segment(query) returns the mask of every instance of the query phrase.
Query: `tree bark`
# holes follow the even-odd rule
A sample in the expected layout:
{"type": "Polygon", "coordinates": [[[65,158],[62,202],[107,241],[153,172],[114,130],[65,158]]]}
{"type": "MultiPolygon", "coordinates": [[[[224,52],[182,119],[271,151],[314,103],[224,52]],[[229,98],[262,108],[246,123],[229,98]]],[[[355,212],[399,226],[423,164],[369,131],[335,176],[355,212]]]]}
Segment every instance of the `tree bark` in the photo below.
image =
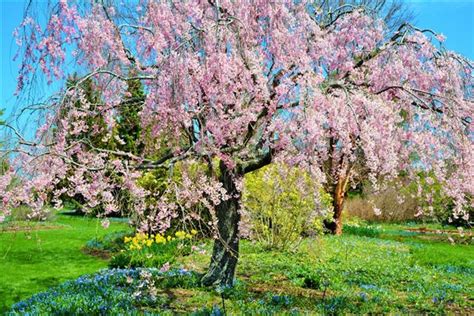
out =
{"type": "Polygon", "coordinates": [[[337,235],[341,235],[343,230],[343,223],[342,214],[344,206],[345,195],[346,179],[342,178],[343,179],[339,179],[336,186],[332,192],[333,204],[333,221],[326,221],[325,224],[326,229],[328,229],[331,234],[337,235]]]}
{"type": "Polygon", "coordinates": [[[235,271],[238,260],[239,250],[239,233],[238,228],[240,220],[240,213],[239,211],[241,194],[236,186],[235,180],[235,176],[225,165],[221,160],[219,168],[220,172],[219,179],[230,196],[228,200],[221,202],[216,208],[216,214],[218,221],[217,227],[218,233],[218,238],[214,241],[213,253],[208,271],[202,278],[201,283],[205,286],[224,286],[228,287],[233,286],[235,271]]]}

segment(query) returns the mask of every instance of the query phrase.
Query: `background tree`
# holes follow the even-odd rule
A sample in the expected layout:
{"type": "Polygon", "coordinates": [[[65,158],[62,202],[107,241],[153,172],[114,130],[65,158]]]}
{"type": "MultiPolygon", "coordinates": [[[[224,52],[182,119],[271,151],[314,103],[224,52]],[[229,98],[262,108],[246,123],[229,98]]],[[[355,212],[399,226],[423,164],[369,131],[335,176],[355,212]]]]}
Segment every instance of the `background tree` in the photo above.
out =
{"type": "Polygon", "coordinates": [[[348,182],[347,170],[362,156],[371,179],[395,177],[400,170],[431,169],[445,185],[447,193],[456,200],[455,216],[461,216],[466,194],[474,192],[473,185],[468,180],[473,174],[471,127],[472,102],[466,88],[472,86],[471,63],[456,54],[439,49],[420,29],[404,23],[392,36],[385,24],[364,8],[356,8],[338,15],[327,24],[314,7],[303,2],[270,3],[266,1],[244,6],[239,2],[197,2],[193,4],[143,2],[131,11],[121,6],[109,6],[94,2],[79,9],[61,0],[44,30],[31,18],[24,21],[21,35],[28,39],[22,49],[24,59],[19,78],[19,87],[28,85],[32,76],[30,64],[39,62],[45,74],[61,78],[68,46],[76,49],[75,60],[82,65],[84,74],[76,85],[63,91],[64,98],[55,103],[55,115],[67,107],[68,118],[58,122],[52,119],[40,129],[40,134],[55,125],[59,134],[54,143],[24,143],[18,150],[24,153],[17,165],[28,175],[20,192],[6,191],[5,205],[26,201],[34,212],[40,212],[46,196],[56,183],[68,175],[71,186],[52,193],[59,198],[64,194],[83,193],[89,206],[103,205],[106,214],[118,211],[113,190],[126,189],[131,193],[134,213],[144,221],[137,228],[143,231],[167,229],[178,212],[202,205],[209,209],[215,229],[215,241],[210,266],[202,281],[206,285],[232,285],[238,256],[242,176],[277,160],[298,166],[310,173],[316,183],[334,187],[338,198],[348,182]],[[92,133],[82,121],[100,112],[109,130],[113,129],[120,117],[116,110],[124,99],[130,81],[141,80],[147,93],[143,108],[140,112],[142,130],[147,130],[143,154],[113,150],[81,141],[68,141],[68,137],[78,123],[92,133]],[[164,167],[169,170],[167,193],[159,195],[154,206],[145,203],[150,192],[136,185],[143,171],[164,167]],[[87,100],[83,100],[78,85],[92,77],[101,91],[101,103],[93,111],[87,100]],[[177,162],[182,176],[176,182],[171,175],[177,162]],[[412,164],[409,159],[416,151],[420,164],[412,164]],[[328,178],[327,163],[338,165],[328,178]],[[451,160],[456,168],[447,169],[442,160],[451,160]],[[74,109],[75,100],[81,100],[81,109],[74,109]],[[195,168],[196,164],[207,165],[207,169],[195,168]]]}
{"type": "MultiPolygon", "coordinates": [[[[327,180],[323,188],[332,196],[333,206],[331,219],[325,221],[325,225],[328,231],[333,234],[341,234],[343,224],[342,217],[344,206],[344,201],[347,194],[351,187],[355,187],[368,179],[369,170],[366,168],[363,150],[356,150],[355,156],[357,156],[351,164],[350,168],[342,166],[343,162],[337,160],[342,158],[336,152],[342,149],[340,139],[334,135],[327,135],[327,149],[330,154],[323,164],[322,169],[327,180]],[[339,181],[338,177],[341,172],[348,174],[339,181]]],[[[406,25],[414,19],[414,15],[402,1],[370,0],[321,0],[314,3],[314,9],[317,14],[314,17],[322,27],[332,28],[335,21],[336,21],[345,15],[353,12],[355,7],[363,10],[367,13],[378,18],[384,22],[384,27],[388,30],[384,36],[390,36],[394,33],[400,32],[406,25]]],[[[333,76],[337,78],[339,69],[333,69],[334,73],[328,75],[329,79],[333,76]]],[[[336,119],[323,113],[328,121],[336,119]]],[[[350,137],[357,137],[355,134],[350,137]]]]}
{"type": "Polygon", "coordinates": [[[117,132],[120,139],[119,149],[128,152],[138,155],[143,153],[144,146],[142,142],[142,135],[141,120],[139,114],[143,107],[143,104],[145,100],[145,94],[143,88],[143,86],[139,80],[132,80],[127,82],[127,90],[125,98],[118,108],[118,120],[117,132]]]}
{"type": "MultiPolygon", "coordinates": [[[[84,121],[77,122],[75,127],[79,131],[74,131],[68,135],[67,143],[80,142],[84,142],[89,143],[93,146],[111,150],[124,150],[134,154],[140,153],[143,149],[141,134],[140,119],[138,115],[139,111],[143,108],[144,96],[143,86],[140,81],[129,81],[127,89],[124,95],[123,100],[117,108],[117,123],[114,128],[109,130],[100,110],[95,109],[100,106],[101,98],[101,94],[92,77],[77,84],[80,79],[76,73],[67,79],[66,88],[75,88],[81,91],[82,102],[91,107],[91,111],[84,121]],[[95,133],[88,133],[91,129],[95,133]],[[81,126],[84,122],[86,127],[81,126]]],[[[119,205],[121,214],[128,215],[131,211],[126,208],[129,203],[126,190],[120,190],[114,193],[120,201],[119,205]]],[[[86,201],[81,194],[77,194],[66,200],[71,203],[76,207],[76,211],[83,213],[83,205],[86,201]]],[[[72,109],[62,109],[63,113],[59,115],[58,120],[68,117],[68,112],[72,109]]],[[[66,177],[59,184],[57,189],[68,186],[66,177]]],[[[73,110],[82,109],[81,100],[77,100],[73,110]]],[[[101,212],[99,205],[94,211],[96,214],[101,212]]],[[[77,155],[72,156],[77,162],[77,155]]]]}

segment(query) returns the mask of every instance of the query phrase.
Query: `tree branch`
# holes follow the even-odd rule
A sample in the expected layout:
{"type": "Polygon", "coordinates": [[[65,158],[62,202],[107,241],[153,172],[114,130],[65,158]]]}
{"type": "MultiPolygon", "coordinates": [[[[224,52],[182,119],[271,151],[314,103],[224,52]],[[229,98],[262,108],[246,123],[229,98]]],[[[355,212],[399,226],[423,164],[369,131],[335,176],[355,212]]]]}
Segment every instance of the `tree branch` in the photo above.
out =
{"type": "Polygon", "coordinates": [[[267,152],[246,162],[243,163],[240,167],[243,173],[244,174],[257,170],[271,163],[272,161],[273,153],[273,149],[269,149],[267,152]]]}

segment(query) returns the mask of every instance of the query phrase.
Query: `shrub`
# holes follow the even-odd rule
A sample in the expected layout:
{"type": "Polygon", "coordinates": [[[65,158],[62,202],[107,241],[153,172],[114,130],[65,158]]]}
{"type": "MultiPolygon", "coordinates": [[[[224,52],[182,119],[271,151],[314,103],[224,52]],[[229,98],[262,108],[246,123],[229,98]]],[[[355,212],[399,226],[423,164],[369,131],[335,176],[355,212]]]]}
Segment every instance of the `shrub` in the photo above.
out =
{"type": "Polygon", "coordinates": [[[85,249],[92,252],[97,251],[104,251],[112,253],[117,252],[125,248],[124,238],[129,236],[132,234],[127,231],[118,231],[120,232],[115,232],[99,237],[93,239],[88,241],[85,246],[85,249]]]}
{"type": "Polygon", "coordinates": [[[37,222],[41,222],[52,221],[55,217],[55,212],[50,208],[44,208],[39,215],[35,217],[31,217],[31,207],[24,205],[19,206],[11,209],[11,214],[6,218],[6,222],[30,221],[37,222]]]}
{"type": "MultiPolygon", "coordinates": [[[[356,217],[370,221],[398,222],[412,220],[426,220],[446,224],[461,226],[470,226],[469,219],[459,217],[454,219],[453,214],[454,203],[453,199],[449,197],[444,193],[443,184],[436,180],[434,176],[422,172],[418,174],[419,181],[409,181],[405,178],[401,177],[396,181],[386,185],[385,189],[377,191],[372,190],[371,185],[364,184],[362,193],[349,198],[345,206],[345,210],[350,217],[356,217]],[[375,214],[374,209],[375,206],[382,211],[380,214],[375,214]],[[403,186],[397,185],[400,180],[403,186]]],[[[474,215],[474,209],[470,206],[472,197],[467,197],[466,207],[471,219],[474,215]]]]}
{"type": "Polygon", "coordinates": [[[260,242],[266,248],[286,249],[297,244],[303,234],[322,232],[322,215],[331,205],[331,197],[318,189],[307,173],[297,168],[291,168],[282,164],[273,164],[254,172],[246,175],[244,183],[244,193],[243,200],[246,219],[249,223],[251,228],[250,237],[260,242]],[[322,198],[319,206],[315,204],[315,197],[317,193],[322,198]]]}
{"type": "Polygon", "coordinates": [[[370,225],[365,226],[350,224],[346,224],[348,225],[344,225],[344,233],[355,235],[368,237],[375,238],[380,237],[380,236],[382,232],[381,230],[375,227],[370,225]]]}
{"type": "Polygon", "coordinates": [[[345,206],[345,210],[350,217],[355,217],[370,221],[396,222],[410,220],[414,220],[417,207],[417,202],[415,198],[405,192],[398,190],[392,185],[385,190],[376,193],[372,192],[367,187],[365,194],[348,199],[345,206]],[[381,210],[381,214],[378,215],[374,213],[374,205],[381,210]]]}
{"type": "Polygon", "coordinates": [[[455,206],[454,200],[446,194],[443,188],[444,184],[439,182],[432,174],[420,173],[419,175],[419,184],[411,183],[409,187],[410,193],[417,198],[419,210],[422,210],[420,217],[422,216],[443,224],[449,224],[457,226],[470,226],[469,218],[474,217],[474,209],[472,206],[472,196],[467,196],[467,200],[463,206],[464,209],[469,216],[468,218],[453,215],[453,211],[455,206]]]}

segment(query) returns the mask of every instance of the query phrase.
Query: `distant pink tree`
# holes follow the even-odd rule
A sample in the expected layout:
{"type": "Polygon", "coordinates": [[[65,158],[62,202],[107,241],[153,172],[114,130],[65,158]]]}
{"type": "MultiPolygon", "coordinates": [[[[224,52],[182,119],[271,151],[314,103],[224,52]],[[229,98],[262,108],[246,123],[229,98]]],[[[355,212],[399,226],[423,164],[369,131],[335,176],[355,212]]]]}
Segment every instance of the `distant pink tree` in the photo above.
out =
{"type": "Polygon", "coordinates": [[[62,0],[55,6],[44,29],[35,19],[26,18],[18,32],[22,62],[18,82],[20,92],[41,72],[51,80],[63,79],[78,68],[83,78],[52,100],[46,123],[38,131],[34,142],[18,136],[17,155],[10,171],[1,176],[0,187],[5,216],[10,206],[22,203],[32,206],[32,216],[41,216],[42,205],[50,200],[60,203],[63,196],[80,193],[91,207],[102,205],[106,216],[119,208],[113,192],[128,190],[133,198],[133,210],[141,220],[138,230],[163,232],[180,210],[189,210],[198,204],[209,209],[216,234],[210,267],[202,281],[206,285],[232,285],[239,252],[239,224],[242,210],[241,203],[242,176],[277,160],[306,169],[334,198],[332,232],[342,233],[341,214],[348,185],[357,172],[356,165],[363,165],[367,177],[374,182],[393,179],[402,171],[415,178],[417,170],[432,170],[456,204],[453,216],[465,216],[463,208],[474,192],[472,72],[472,62],[441,48],[442,37],[403,23],[394,34],[365,7],[343,6],[329,12],[303,1],[259,1],[249,4],[238,1],[196,1],[192,3],[141,1],[136,7],[106,6],[93,1],[79,8],[62,0]],[[141,114],[144,150],[140,156],[91,144],[90,138],[99,133],[120,139],[113,131],[118,118],[115,110],[123,101],[129,80],[141,80],[147,96],[141,114]],[[182,174],[178,183],[169,178],[168,193],[157,196],[153,205],[146,204],[149,193],[135,181],[148,169],[171,168],[178,163],[182,174]],[[92,104],[85,98],[81,83],[91,79],[101,91],[101,102],[92,104]],[[89,125],[88,118],[102,116],[106,126],[89,125]],[[191,168],[197,162],[208,167],[205,172],[191,168]],[[11,186],[12,178],[21,178],[22,186],[11,186]],[[58,183],[65,179],[69,185],[58,189],[58,183]],[[71,59],[78,65],[71,68],[71,59]]]}

